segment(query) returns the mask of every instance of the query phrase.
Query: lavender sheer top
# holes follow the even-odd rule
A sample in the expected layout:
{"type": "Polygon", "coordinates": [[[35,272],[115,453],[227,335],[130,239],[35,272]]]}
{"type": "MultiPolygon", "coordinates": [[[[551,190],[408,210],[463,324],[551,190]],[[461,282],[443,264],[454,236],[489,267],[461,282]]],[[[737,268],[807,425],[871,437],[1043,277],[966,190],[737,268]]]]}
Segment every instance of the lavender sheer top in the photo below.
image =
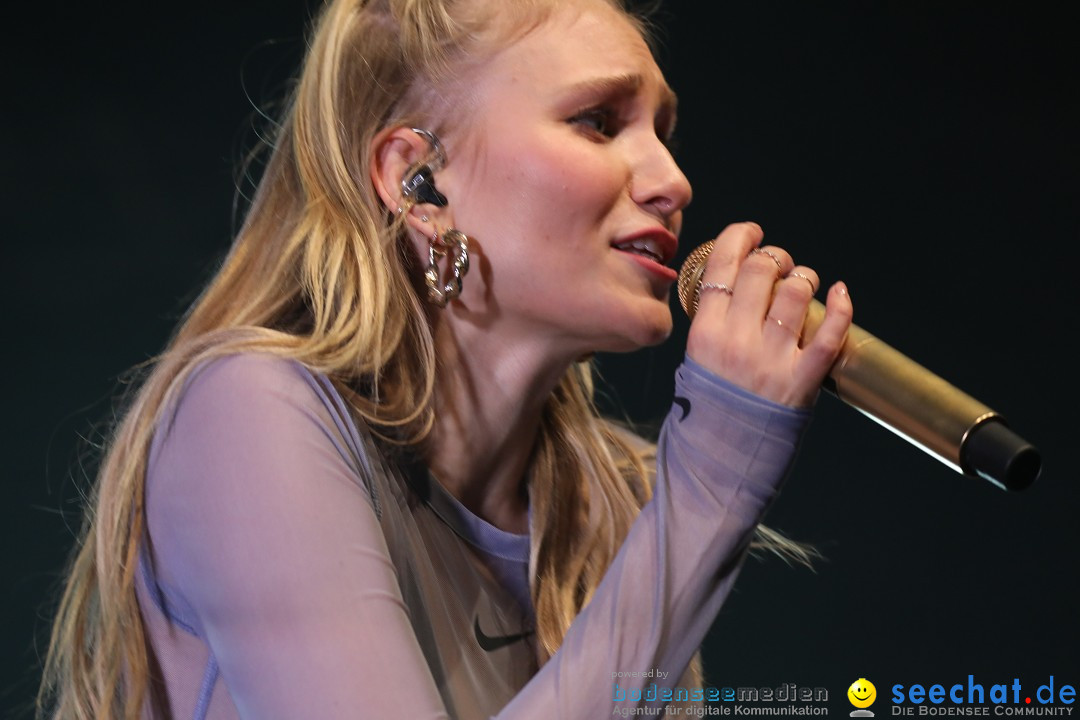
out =
{"type": "Polygon", "coordinates": [[[780,485],[810,414],[771,403],[718,379],[687,358],[677,372],[676,397],[658,442],[654,498],[645,506],[591,602],[573,623],[559,651],[538,670],[533,643],[533,614],[528,592],[529,536],[499,531],[462,506],[420,467],[385,453],[327,380],[296,363],[266,355],[242,354],[212,361],[197,369],[157,427],[149,460],[146,497],[147,531],[142,544],[137,589],[160,703],[147,704],[147,717],[224,718],[596,718],[613,714],[613,673],[659,669],[669,674],[658,685],[677,685],[731,587],[754,529],[780,485]]]}

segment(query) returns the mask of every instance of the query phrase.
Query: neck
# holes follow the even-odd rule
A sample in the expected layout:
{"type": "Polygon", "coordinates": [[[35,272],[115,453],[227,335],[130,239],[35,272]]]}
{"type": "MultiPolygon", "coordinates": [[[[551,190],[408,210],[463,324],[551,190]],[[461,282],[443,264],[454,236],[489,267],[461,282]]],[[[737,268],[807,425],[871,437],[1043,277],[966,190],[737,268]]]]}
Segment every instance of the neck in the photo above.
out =
{"type": "Polygon", "coordinates": [[[540,347],[534,337],[508,341],[506,335],[470,324],[446,322],[444,318],[435,319],[435,344],[440,361],[437,369],[435,396],[436,419],[428,440],[426,461],[437,480],[468,509],[502,530],[524,534],[528,529],[528,501],[525,483],[527,468],[538,433],[544,404],[571,364],[572,358],[554,359],[550,348],[540,347]]]}

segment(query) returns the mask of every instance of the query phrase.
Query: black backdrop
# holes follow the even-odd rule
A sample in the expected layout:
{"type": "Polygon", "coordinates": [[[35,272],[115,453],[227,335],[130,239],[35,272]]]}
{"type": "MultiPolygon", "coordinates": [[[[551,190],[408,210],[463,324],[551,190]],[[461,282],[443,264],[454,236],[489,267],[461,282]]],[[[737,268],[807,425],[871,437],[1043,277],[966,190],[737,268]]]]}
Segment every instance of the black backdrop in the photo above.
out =
{"type": "MultiPolygon", "coordinates": [[[[683,236],[684,252],[734,220],[755,219],[799,260],[850,286],[859,324],[1004,414],[1046,457],[1043,478],[1027,492],[1012,495],[953,472],[836,401],[824,396],[795,472],[769,517],[770,524],[818,546],[828,558],[812,572],[770,561],[749,563],[705,646],[711,683],[766,686],[789,682],[830,688],[834,715],[848,712],[842,693],[858,676],[873,680],[884,700],[892,683],[1012,682],[1080,684],[1077,610],[1078,492],[1072,468],[1078,302],[1078,53],[1067,5],[1008,7],[979,3],[692,3],[672,0],[662,14],[662,64],[680,97],[679,158],[696,189],[683,236]]],[[[179,314],[228,246],[236,168],[254,140],[253,107],[278,99],[300,51],[308,6],[277,2],[175,3],[155,8],[81,5],[7,27],[3,137],[6,453],[10,460],[4,488],[0,710],[18,716],[31,698],[48,610],[77,519],[78,485],[95,425],[107,420],[118,373],[158,351],[179,314]]],[[[598,358],[611,402],[639,421],[655,421],[666,411],[687,328],[681,316],[667,345],[627,356],[598,358]]]]}

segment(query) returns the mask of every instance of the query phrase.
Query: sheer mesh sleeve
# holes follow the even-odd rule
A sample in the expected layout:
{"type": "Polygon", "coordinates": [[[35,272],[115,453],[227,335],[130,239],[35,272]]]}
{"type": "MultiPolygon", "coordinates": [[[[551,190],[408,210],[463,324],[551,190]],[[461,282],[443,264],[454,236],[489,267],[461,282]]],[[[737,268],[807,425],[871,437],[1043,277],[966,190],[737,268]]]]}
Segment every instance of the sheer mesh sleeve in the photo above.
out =
{"type": "MultiPolygon", "coordinates": [[[[253,718],[442,718],[448,716],[411,626],[371,497],[364,484],[362,463],[337,417],[318,399],[311,375],[296,364],[267,356],[239,355],[208,363],[188,383],[174,414],[164,420],[153,447],[147,485],[149,552],[158,607],[179,627],[203,640],[228,697],[201,697],[195,715],[253,718]]],[[[613,713],[613,673],[659,669],[669,673],[666,684],[675,684],[699,645],[732,584],[751,534],[785,474],[808,414],[771,404],[717,380],[688,359],[678,372],[676,402],[659,438],[655,498],[646,506],[589,606],[576,618],[560,650],[498,716],[502,718],[590,718],[613,713]]],[[[180,686],[183,668],[163,667],[165,681],[180,686]]],[[[169,690],[174,712],[182,705],[169,690]]]]}
{"type": "Polygon", "coordinates": [[[297,367],[269,356],[238,355],[210,363],[191,381],[153,461],[148,480],[148,521],[158,583],[178,615],[191,617],[191,626],[207,642],[240,718],[440,718],[447,717],[411,628],[370,498],[343,448],[345,441],[297,367]]]}
{"type": "Polygon", "coordinates": [[[558,653],[508,706],[500,718],[595,717],[612,715],[613,708],[633,706],[632,702],[616,701],[615,684],[641,688],[654,681],[661,688],[675,685],[689,664],[731,588],[757,524],[777,492],[793,458],[800,437],[809,420],[809,413],[771,403],[721,380],[687,358],[677,372],[675,402],[663,426],[658,445],[655,499],[645,506],[594,597],[572,625],[558,653]],[[617,680],[613,673],[643,673],[652,670],[668,673],[665,678],[617,680]]]}

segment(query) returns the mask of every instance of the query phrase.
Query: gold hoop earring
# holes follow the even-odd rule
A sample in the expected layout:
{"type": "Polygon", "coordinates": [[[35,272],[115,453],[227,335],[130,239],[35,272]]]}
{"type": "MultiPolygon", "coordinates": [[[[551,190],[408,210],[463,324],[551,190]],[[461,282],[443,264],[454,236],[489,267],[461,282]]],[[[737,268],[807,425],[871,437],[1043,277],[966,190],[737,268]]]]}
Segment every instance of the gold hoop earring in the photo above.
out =
{"type": "Polygon", "coordinates": [[[468,237],[456,228],[449,228],[443,232],[442,238],[436,230],[429,240],[429,254],[428,265],[424,273],[428,291],[427,298],[430,303],[442,309],[452,300],[458,297],[462,290],[462,280],[469,268],[468,237]],[[449,253],[453,253],[452,276],[447,283],[441,285],[438,260],[449,253]]]}

